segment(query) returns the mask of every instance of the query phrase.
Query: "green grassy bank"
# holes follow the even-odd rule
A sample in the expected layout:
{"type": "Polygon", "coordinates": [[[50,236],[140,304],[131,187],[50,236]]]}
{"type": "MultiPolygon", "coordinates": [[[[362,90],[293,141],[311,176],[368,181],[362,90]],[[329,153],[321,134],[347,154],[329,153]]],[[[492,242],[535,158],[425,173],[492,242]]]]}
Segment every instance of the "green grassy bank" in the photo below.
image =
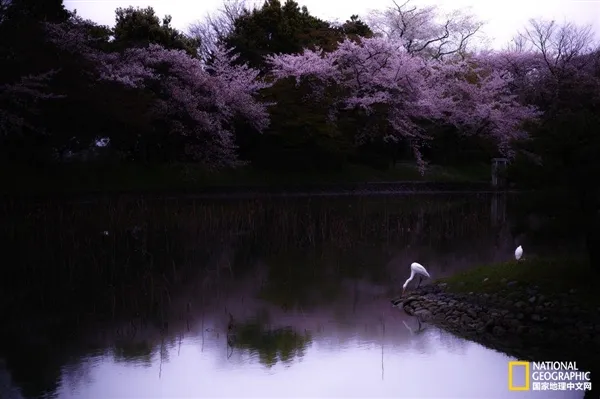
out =
{"type": "MultiPolygon", "coordinates": [[[[445,317],[439,323],[443,328],[459,336],[496,350],[523,361],[575,361],[580,370],[590,371],[593,384],[597,386],[600,375],[600,338],[598,334],[598,317],[600,313],[600,299],[598,295],[600,276],[591,269],[589,263],[582,259],[558,259],[530,258],[519,262],[513,261],[470,270],[438,281],[447,284],[446,290],[455,295],[463,306],[461,310],[465,312],[478,310],[477,317],[471,320],[465,315],[445,317]],[[469,319],[478,324],[473,329],[469,324],[469,319]]],[[[599,398],[597,390],[585,392],[585,398],[599,398]]]]}
{"type": "Polygon", "coordinates": [[[600,287],[600,274],[594,273],[586,259],[558,259],[532,258],[481,267],[466,271],[437,281],[447,284],[448,292],[466,293],[471,292],[492,294],[507,291],[515,291],[520,287],[538,286],[540,293],[551,296],[569,293],[573,300],[588,307],[600,307],[600,297],[597,292],[600,287]],[[508,287],[508,282],[515,282],[513,286],[508,287]]]}
{"type": "Polygon", "coordinates": [[[206,170],[194,164],[171,164],[165,165],[74,163],[34,168],[11,165],[5,165],[0,168],[0,180],[1,194],[21,193],[56,192],[150,190],[191,190],[212,187],[234,188],[239,187],[275,187],[283,185],[334,184],[401,181],[458,182],[474,182],[489,181],[490,165],[475,165],[467,167],[452,167],[430,166],[425,175],[421,175],[414,165],[401,165],[389,170],[379,170],[364,166],[348,165],[344,169],[333,172],[284,173],[262,171],[249,166],[215,172],[206,170]]]}

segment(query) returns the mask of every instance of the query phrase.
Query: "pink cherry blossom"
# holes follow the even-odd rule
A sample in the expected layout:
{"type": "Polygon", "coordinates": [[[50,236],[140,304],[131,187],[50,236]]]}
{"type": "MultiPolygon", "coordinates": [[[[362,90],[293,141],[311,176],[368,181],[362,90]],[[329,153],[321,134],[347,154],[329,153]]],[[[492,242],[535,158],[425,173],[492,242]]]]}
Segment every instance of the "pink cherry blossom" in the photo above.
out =
{"type": "MultiPolygon", "coordinates": [[[[428,64],[423,59],[412,56],[406,52],[400,43],[379,38],[370,38],[358,43],[349,40],[343,41],[335,52],[325,53],[318,51],[305,50],[302,55],[280,55],[269,57],[275,77],[293,76],[298,80],[311,76],[326,84],[336,84],[345,88],[349,94],[337,106],[341,109],[356,109],[367,114],[372,112],[375,105],[386,105],[386,117],[391,128],[400,136],[407,138],[414,149],[417,159],[421,159],[419,149],[421,140],[425,138],[424,132],[415,121],[421,115],[433,112],[430,103],[422,101],[421,93],[429,72],[428,64]]],[[[375,134],[375,132],[359,131],[357,137],[375,134]]]]}
{"type": "Polygon", "coordinates": [[[99,79],[114,81],[133,88],[146,88],[152,90],[157,96],[154,113],[170,122],[171,133],[189,137],[188,152],[200,161],[211,167],[231,166],[237,162],[234,135],[234,121],[240,117],[260,132],[269,125],[268,105],[257,101],[255,97],[259,91],[270,85],[258,79],[259,72],[246,66],[232,65],[236,58],[228,51],[219,47],[214,54],[214,60],[209,70],[203,62],[186,54],[184,50],[169,50],[155,43],[143,48],[129,48],[122,52],[104,52],[95,48],[80,25],[49,25],[49,31],[56,44],[72,51],[80,53],[94,63],[99,79]]]}
{"type": "Polygon", "coordinates": [[[527,134],[523,129],[522,123],[526,120],[536,119],[541,113],[534,107],[522,104],[511,89],[511,84],[514,78],[508,71],[499,68],[493,69],[476,60],[470,61],[463,61],[441,64],[435,68],[437,79],[432,79],[428,82],[436,82],[435,86],[430,86],[429,94],[435,93],[444,122],[451,124],[462,130],[466,134],[486,134],[495,140],[504,155],[510,157],[514,155],[509,145],[512,140],[525,138],[527,134]]]}
{"type": "MultiPolygon", "coordinates": [[[[419,149],[430,138],[423,126],[424,121],[452,125],[465,134],[482,134],[494,139],[503,153],[511,157],[510,144],[512,140],[524,137],[523,122],[540,115],[535,108],[523,105],[515,87],[527,82],[535,83],[538,59],[526,55],[520,59],[498,53],[481,53],[464,60],[455,58],[438,60],[411,54],[402,41],[377,37],[362,39],[359,43],[349,40],[342,42],[335,51],[326,53],[320,50],[305,50],[302,54],[268,56],[274,80],[294,77],[297,83],[304,82],[314,86],[313,96],[318,97],[327,86],[336,86],[342,90],[328,113],[334,118],[341,112],[350,111],[363,116],[367,122],[357,124],[356,139],[361,140],[377,136],[386,137],[391,133],[398,139],[403,139],[411,146],[420,165],[425,165],[419,149]],[[381,129],[380,124],[368,123],[367,116],[386,121],[387,127],[381,129]]],[[[168,50],[158,45],[113,52],[102,51],[88,35],[83,22],[76,21],[70,24],[49,25],[49,33],[57,45],[87,57],[94,65],[98,78],[118,82],[132,88],[151,89],[157,97],[154,113],[170,123],[171,133],[189,137],[189,151],[206,164],[213,166],[231,165],[236,162],[234,138],[234,121],[242,118],[261,132],[269,124],[268,105],[257,100],[255,95],[269,85],[259,79],[259,72],[246,66],[232,65],[236,57],[222,47],[215,50],[213,63],[209,66],[179,50],[168,50]]]]}
{"type": "Polygon", "coordinates": [[[488,51],[480,53],[476,57],[476,61],[479,66],[486,69],[498,71],[504,79],[505,77],[508,85],[513,94],[519,95],[519,100],[524,103],[528,103],[532,102],[531,95],[538,91],[543,85],[542,81],[545,76],[546,65],[542,55],[538,53],[530,51],[526,51],[504,50],[505,51],[488,51]]]}
{"type": "MultiPolygon", "coordinates": [[[[488,68],[486,64],[478,65],[477,61],[442,61],[430,60],[409,54],[401,41],[387,40],[379,37],[364,39],[359,43],[348,40],[341,43],[336,51],[328,53],[306,50],[301,55],[280,55],[268,57],[276,78],[293,77],[298,81],[309,77],[323,84],[338,84],[348,91],[348,95],[337,105],[341,109],[352,109],[370,113],[376,105],[379,113],[383,108],[389,126],[397,137],[406,139],[411,146],[420,165],[424,165],[419,149],[428,136],[420,122],[427,120],[453,125],[466,133],[486,134],[496,140],[500,150],[508,156],[512,155],[508,144],[512,139],[523,137],[522,121],[539,116],[533,107],[521,105],[514,94],[510,92],[511,75],[499,69],[488,68]]],[[[378,135],[377,130],[367,134],[378,135]]],[[[366,132],[356,132],[360,135],[366,132]]]]}

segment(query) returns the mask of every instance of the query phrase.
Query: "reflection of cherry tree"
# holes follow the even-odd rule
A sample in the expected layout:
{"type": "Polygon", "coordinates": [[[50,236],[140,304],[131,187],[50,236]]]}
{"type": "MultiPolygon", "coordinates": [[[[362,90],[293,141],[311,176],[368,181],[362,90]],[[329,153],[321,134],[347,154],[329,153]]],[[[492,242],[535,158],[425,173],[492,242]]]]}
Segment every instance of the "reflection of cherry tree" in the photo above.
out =
{"type": "Polygon", "coordinates": [[[286,364],[290,363],[296,358],[303,357],[306,349],[311,342],[311,337],[309,333],[299,334],[291,328],[266,329],[262,324],[256,321],[236,326],[233,338],[231,340],[231,345],[235,348],[258,354],[260,363],[268,367],[272,367],[279,361],[286,364]]]}
{"type": "MultiPolygon", "coordinates": [[[[229,317],[223,310],[224,309],[232,315],[236,326],[259,321],[270,330],[290,328],[299,333],[308,331],[319,348],[332,339],[338,343],[333,345],[332,349],[341,343],[350,343],[358,341],[364,343],[385,341],[387,345],[402,347],[405,340],[410,339],[410,335],[401,322],[406,316],[396,309],[391,308],[387,294],[387,286],[359,279],[337,279],[338,284],[336,297],[330,299],[322,297],[311,307],[285,307],[261,297],[261,287],[254,276],[248,275],[244,279],[221,287],[220,296],[205,296],[202,304],[192,304],[194,324],[192,331],[205,332],[204,338],[208,340],[220,339],[224,343],[229,317]],[[383,317],[389,333],[382,338],[381,317],[383,317]]],[[[228,361],[239,359],[239,354],[235,354],[229,356],[228,361]]],[[[320,291],[309,286],[302,289],[320,291]]]]}
{"type": "MultiPolygon", "coordinates": [[[[313,200],[309,209],[306,201],[240,202],[233,201],[222,204],[208,202],[173,208],[148,203],[132,209],[121,204],[96,209],[74,206],[68,210],[70,218],[60,223],[60,216],[66,209],[49,204],[44,205],[43,212],[13,212],[6,231],[14,226],[42,225],[47,226],[42,232],[47,238],[49,244],[56,241],[73,243],[65,254],[65,264],[74,265],[93,262],[96,267],[86,268],[85,280],[100,279],[97,273],[107,274],[102,266],[106,264],[120,273],[152,263],[155,268],[164,268],[168,277],[174,273],[179,280],[187,279],[183,266],[195,271],[203,267],[208,255],[206,248],[218,248],[224,243],[232,243],[236,249],[222,259],[231,263],[231,257],[236,258],[241,247],[254,258],[278,254],[285,257],[288,250],[328,252],[335,258],[346,252],[350,260],[363,252],[375,253],[373,242],[384,242],[390,247],[406,247],[413,239],[421,242],[427,238],[433,247],[479,236],[489,231],[489,203],[479,200],[460,204],[448,210],[448,198],[439,197],[428,201],[423,216],[419,217],[409,200],[384,201],[373,199],[336,200],[339,206],[332,207],[329,201],[313,200]],[[142,238],[135,238],[130,231],[132,226],[147,224],[142,238]],[[415,236],[415,228],[419,220],[425,226],[421,235],[415,236]],[[98,233],[105,230],[110,231],[110,235],[98,240],[98,233]],[[311,240],[307,240],[307,233],[313,234],[311,240]]],[[[130,301],[131,286],[122,290],[123,279],[119,279],[115,294],[116,298],[130,301]]],[[[23,262],[39,263],[46,253],[23,253],[23,262]]],[[[81,272],[77,269],[66,271],[70,282],[81,272]]],[[[247,259],[233,264],[234,271],[251,261],[247,259]]],[[[341,269],[345,264],[332,265],[333,270],[341,269]]],[[[228,266],[219,271],[229,274],[228,266]]]]}
{"type": "Polygon", "coordinates": [[[286,252],[285,256],[279,256],[266,260],[269,270],[269,274],[265,284],[260,291],[260,297],[274,304],[287,308],[311,308],[324,300],[330,300],[336,297],[339,284],[333,276],[325,276],[328,268],[322,266],[327,260],[317,256],[298,253],[292,254],[286,252]]]}
{"type": "MultiPolygon", "coordinates": [[[[7,223],[0,230],[21,232],[25,226],[44,225],[39,232],[47,244],[34,251],[20,253],[25,264],[56,255],[56,248],[64,242],[73,243],[64,249],[65,265],[89,264],[84,273],[66,266],[63,275],[59,269],[52,281],[80,282],[78,296],[83,301],[92,295],[99,313],[106,309],[94,290],[86,297],[86,289],[97,287],[96,278],[103,284],[111,282],[115,288],[107,294],[109,314],[112,306],[116,309],[113,327],[124,320],[128,323],[136,312],[150,324],[157,322],[153,333],[142,333],[140,326],[131,341],[122,341],[115,333],[102,340],[102,348],[114,348],[115,361],[157,363],[162,344],[163,360],[172,344],[163,344],[160,323],[168,323],[170,337],[206,333],[206,340],[218,340],[224,349],[228,318],[224,308],[243,324],[263,308],[271,317],[270,331],[290,328],[301,336],[306,329],[320,348],[332,339],[332,351],[341,342],[378,344],[383,341],[386,349],[410,348],[412,338],[400,321],[403,315],[385,314],[386,334],[382,334],[379,318],[382,310],[390,308],[386,290],[400,285],[410,262],[422,256],[428,269],[441,271],[440,262],[449,258],[448,272],[460,263],[466,267],[483,259],[472,247],[486,248],[485,240],[496,235],[489,227],[489,201],[452,201],[444,197],[425,201],[417,207],[408,200],[354,199],[338,200],[333,208],[330,201],[312,200],[309,207],[306,201],[259,201],[216,203],[204,202],[193,205],[157,205],[149,201],[132,208],[121,203],[99,207],[72,205],[67,210],[54,204],[42,204],[38,212],[11,212],[7,223]],[[200,283],[218,265],[230,265],[243,245],[254,258],[233,265],[233,276],[227,271],[205,286],[200,283]],[[420,217],[424,226],[418,245],[405,249],[420,217]],[[138,270],[141,265],[147,272],[142,279],[131,279],[126,271],[138,270]],[[265,297],[265,283],[279,289],[269,298],[265,297]],[[133,237],[132,227],[145,223],[143,234],[133,237]],[[394,271],[403,278],[397,285],[386,277],[394,271]],[[205,265],[211,251],[215,255],[212,266],[205,265]],[[267,226],[274,218],[284,218],[279,225],[267,226]],[[352,280],[348,291],[341,283],[344,279],[352,280]],[[104,230],[111,231],[109,236],[99,235],[104,230]],[[384,293],[376,292],[375,287],[383,287],[384,293]],[[306,231],[314,237],[306,240],[306,231]],[[282,284],[289,280],[296,286],[282,284]],[[335,239],[341,232],[344,239],[335,239]],[[210,334],[203,327],[212,329],[210,334]]],[[[288,359],[294,352],[290,342],[277,344],[276,359],[288,359]]],[[[273,363],[273,349],[264,349],[263,361],[273,363]]],[[[35,380],[29,367],[28,380],[35,380]]],[[[63,363],[55,366],[58,375],[63,363]]],[[[259,334],[250,330],[250,338],[259,334]]]]}
{"type": "MultiPolygon", "coordinates": [[[[449,261],[448,269],[455,269],[455,262],[466,266],[485,260],[485,255],[474,253],[473,248],[487,248],[485,240],[493,238],[494,232],[489,230],[489,203],[485,201],[465,201],[464,196],[450,208],[446,197],[420,197],[421,206],[415,207],[409,200],[355,199],[345,200],[337,199],[335,210],[328,201],[313,200],[309,208],[306,201],[265,201],[215,203],[207,202],[177,207],[176,213],[149,203],[132,209],[119,204],[105,210],[74,206],[69,209],[70,218],[60,223],[60,216],[65,211],[47,203],[39,213],[14,213],[10,222],[22,226],[41,224],[50,249],[54,240],[73,243],[64,255],[66,264],[73,265],[94,262],[85,272],[88,276],[78,276],[79,270],[65,270],[67,281],[87,281],[109,277],[114,285],[113,292],[106,293],[108,306],[123,310],[124,314],[137,311],[147,315],[158,300],[162,306],[175,301],[175,292],[181,292],[183,283],[191,285],[190,291],[201,297],[218,297],[227,281],[232,279],[229,269],[240,247],[251,247],[255,259],[246,259],[243,263],[245,274],[253,275],[255,264],[260,258],[269,270],[264,294],[271,297],[271,303],[293,307],[296,303],[307,309],[310,302],[321,305],[323,299],[334,300],[340,279],[345,277],[391,283],[389,274],[402,278],[406,266],[415,259],[439,272],[444,261],[449,261]],[[152,268],[142,282],[148,296],[142,296],[140,282],[116,280],[120,273],[139,266],[152,263],[152,268]],[[422,245],[407,247],[419,218],[425,226],[423,235],[417,238],[422,245]],[[128,230],[148,220],[153,221],[144,228],[143,238],[134,238],[128,230]],[[264,225],[265,219],[282,219],[286,222],[272,231],[264,225]],[[310,231],[317,235],[313,244],[303,241],[307,225],[313,223],[310,231]],[[151,256],[141,256],[136,250],[141,239],[146,249],[153,248],[151,256]],[[214,264],[210,267],[206,265],[206,246],[212,246],[214,264]],[[342,231],[350,245],[333,239],[342,231]],[[198,276],[207,277],[210,283],[205,286],[198,285],[198,276]],[[111,235],[98,239],[98,232],[107,229],[111,235]],[[217,280],[209,269],[224,271],[217,280]],[[102,265],[109,265],[114,275],[108,276],[102,265]],[[86,226],[77,225],[78,220],[86,220],[86,226]],[[425,214],[421,217],[414,211],[422,209],[425,214]],[[51,226],[61,226],[58,232],[51,226]]],[[[42,249],[34,253],[22,253],[25,262],[32,262],[45,254],[42,249]]],[[[241,277],[237,270],[243,266],[234,264],[235,277],[241,277]]],[[[178,304],[179,313],[185,313],[185,304],[178,304]]],[[[254,289],[261,289],[260,283],[251,282],[254,289]]]]}
{"type": "Polygon", "coordinates": [[[116,342],[113,348],[113,359],[117,362],[135,363],[149,368],[152,364],[152,359],[154,351],[154,345],[147,341],[121,340],[116,342]]]}

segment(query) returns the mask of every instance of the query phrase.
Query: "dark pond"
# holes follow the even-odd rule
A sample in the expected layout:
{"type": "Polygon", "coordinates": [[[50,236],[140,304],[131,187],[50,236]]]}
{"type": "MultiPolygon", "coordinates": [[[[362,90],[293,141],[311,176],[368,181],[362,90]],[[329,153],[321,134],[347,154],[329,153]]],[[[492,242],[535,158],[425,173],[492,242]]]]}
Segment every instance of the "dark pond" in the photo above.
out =
{"type": "Polygon", "coordinates": [[[515,247],[523,243],[529,255],[549,250],[516,235],[515,211],[520,199],[501,195],[464,194],[439,196],[365,197],[197,201],[159,201],[127,200],[80,204],[41,203],[2,203],[0,234],[5,247],[0,289],[0,398],[33,398],[316,397],[491,398],[583,398],[582,392],[513,393],[507,390],[508,356],[458,338],[413,319],[390,305],[389,298],[399,293],[413,260],[424,264],[435,279],[478,265],[511,259],[515,247]]]}

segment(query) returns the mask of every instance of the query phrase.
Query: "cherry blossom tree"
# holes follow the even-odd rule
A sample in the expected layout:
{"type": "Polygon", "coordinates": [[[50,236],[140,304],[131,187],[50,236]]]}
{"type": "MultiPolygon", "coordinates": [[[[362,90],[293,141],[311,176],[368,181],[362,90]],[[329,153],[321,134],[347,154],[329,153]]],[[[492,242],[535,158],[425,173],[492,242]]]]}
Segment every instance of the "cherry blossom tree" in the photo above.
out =
{"type": "Polygon", "coordinates": [[[511,88],[513,77],[503,69],[490,68],[486,66],[485,57],[481,63],[478,58],[454,62],[448,62],[431,66],[433,70],[432,79],[427,79],[429,84],[427,93],[434,96],[431,101],[436,102],[442,117],[437,118],[458,128],[465,134],[486,134],[497,143],[502,154],[511,158],[515,155],[510,144],[516,140],[526,138],[527,134],[523,127],[523,121],[537,119],[541,114],[534,106],[523,104],[511,88]]]}
{"type": "MultiPolygon", "coordinates": [[[[424,120],[453,125],[468,134],[487,134],[497,142],[501,151],[511,157],[509,141],[523,136],[522,121],[539,116],[534,107],[521,105],[509,90],[510,76],[471,61],[438,62],[411,55],[405,48],[402,41],[382,38],[368,38],[358,43],[348,40],[342,42],[336,51],[328,53],[306,50],[301,55],[279,55],[269,57],[275,78],[294,77],[297,82],[309,80],[318,83],[315,87],[315,95],[319,95],[318,85],[334,84],[344,88],[346,95],[335,105],[340,110],[358,110],[364,115],[382,111],[393,136],[407,140],[412,147],[419,166],[423,169],[425,165],[419,149],[429,137],[423,126],[424,120]]],[[[357,132],[358,136],[385,133],[368,130],[357,132]]]]}
{"type": "Polygon", "coordinates": [[[29,117],[35,113],[37,104],[41,101],[61,98],[61,96],[50,92],[47,83],[57,71],[52,70],[45,73],[35,75],[23,76],[17,82],[0,84],[0,137],[22,132],[25,128],[31,131],[38,131],[41,129],[33,123],[29,117]]]}
{"type": "Polygon", "coordinates": [[[598,63],[597,51],[600,47],[600,43],[594,39],[594,35],[590,26],[580,26],[570,23],[559,24],[554,21],[542,20],[530,20],[528,26],[515,36],[503,51],[489,51],[482,53],[478,56],[478,62],[484,64],[489,68],[501,71],[512,78],[511,86],[515,92],[521,95],[524,101],[544,106],[552,99],[548,97],[557,94],[556,86],[576,76],[593,75],[594,69],[598,63]]]}
{"type": "Polygon", "coordinates": [[[244,65],[232,65],[236,58],[231,52],[219,47],[215,49],[213,62],[209,70],[201,61],[190,56],[182,50],[169,50],[155,43],[143,48],[129,48],[122,52],[104,52],[93,47],[84,31],[76,26],[49,25],[49,31],[57,44],[81,53],[94,62],[99,79],[117,82],[132,88],[145,88],[153,91],[157,97],[153,112],[168,122],[170,133],[186,137],[187,153],[211,168],[237,164],[234,123],[241,119],[259,131],[267,127],[269,122],[267,105],[257,101],[254,96],[268,84],[257,79],[258,72],[244,65]]]}
{"type": "Polygon", "coordinates": [[[234,120],[239,117],[244,119],[260,131],[268,126],[268,115],[265,104],[257,102],[253,96],[268,84],[256,80],[258,72],[245,66],[231,66],[236,57],[221,48],[216,48],[210,74],[204,67],[201,62],[178,50],[167,50],[157,45],[151,45],[147,48],[128,49],[122,54],[113,54],[102,64],[101,77],[135,87],[149,86],[155,87],[160,99],[156,105],[157,111],[171,122],[172,133],[189,137],[188,152],[209,166],[222,166],[231,165],[236,159],[235,153],[234,120]]]}
{"type": "Polygon", "coordinates": [[[455,10],[448,13],[443,13],[435,6],[421,7],[411,6],[409,0],[401,4],[394,1],[392,6],[382,10],[371,11],[367,21],[374,31],[389,39],[401,41],[407,52],[411,54],[415,54],[438,59],[454,55],[464,55],[472,42],[477,39],[483,24],[472,15],[464,10],[455,10]]]}
{"type": "MultiPolygon", "coordinates": [[[[500,51],[485,51],[481,52],[474,57],[480,66],[491,70],[498,71],[504,77],[508,79],[510,87],[514,94],[524,95],[532,92],[539,87],[545,67],[543,57],[534,52],[524,50],[521,42],[517,47],[513,47],[500,51]]],[[[531,102],[525,97],[520,98],[525,102],[531,102]]]]}

